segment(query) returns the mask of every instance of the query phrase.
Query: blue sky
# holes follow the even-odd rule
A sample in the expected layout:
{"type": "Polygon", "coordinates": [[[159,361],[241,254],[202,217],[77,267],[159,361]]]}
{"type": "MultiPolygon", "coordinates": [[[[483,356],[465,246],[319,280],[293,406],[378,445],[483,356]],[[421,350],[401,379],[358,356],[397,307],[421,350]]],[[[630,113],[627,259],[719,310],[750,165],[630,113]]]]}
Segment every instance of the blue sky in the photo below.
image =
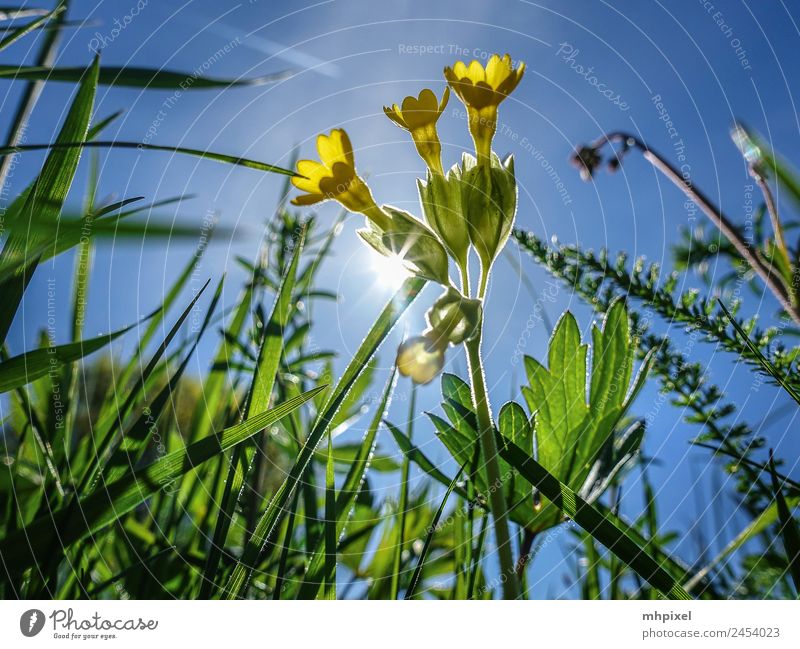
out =
{"type": "MultiPolygon", "coordinates": [[[[315,134],[342,126],[350,133],[358,163],[377,199],[418,213],[415,179],[424,170],[407,137],[384,117],[382,107],[426,87],[443,91],[442,68],[458,59],[483,58],[497,50],[527,62],[527,73],[517,92],[502,105],[495,150],[514,154],[521,195],[517,224],[543,237],[643,255],[668,267],[680,225],[703,224],[686,209],[683,196],[634,154],[616,175],[601,174],[594,184],[583,183],[568,162],[573,146],[611,130],[631,131],[676,163],[735,220],[743,212],[749,178],[728,134],[733,118],[742,119],[791,158],[800,141],[796,104],[800,77],[796,63],[799,13],[782,3],[682,1],[604,2],[374,2],[343,0],[316,3],[252,1],[234,2],[150,0],[134,15],[135,0],[75,4],[70,17],[88,20],[86,27],[69,32],[58,64],[86,66],[97,43],[103,43],[102,63],[192,71],[203,66],[212,77],[250,77],[292,68],[297,74],[271,86],[185,93],[164,108],[173,92],[101,88],[96,106],[99,118],[124,107],[127,112],[107,133],[112,138],[203,148],[287,165],[294,146],[311,158],[315,134]]],[[[255,256],[261,224],[277,202],[281,178],[170,155],[117,151],[101,154],[101,196],[143,195],[152,200],[191,192],[195,199],[161,215],[198,223],[209,212],[219,212],[220,224],[238,228],[242,236],[213,244],[202,263],[199,283],[228,271],[226,303],[234,301],[242,277],[233,259],[255,256]]],[[[706,452],[687,447],[698,429],[682,421],[680,411],[665,405],[648,431],[645,448],[662,461],[651,469],[665,526],[686,533],[678,552],[695,557],[698,528],[714,550],[739,530],[742,521],[732,519],[717,536],[706,502],[728,515],[735,505],[727,494],[714,497],[706,452]],[[699,475],[699,499],[686,491],[699,475]]],[[[128,324],[157,305],[177,270],[193,252],[194,243],[177,241],[144,248],[130,244],[103,244],[98,252],[90,294],[89,335],[128,324]]],[[[321,323],[318,344],[339,350],[341,367],[392,290],[374,279],[373,256],[353,235],[361,218],[351,217],[324,274],[325,283],[342,294],[341,302],[316,310],[321,323]]],[[[521,368],[510,363],[535,304],[510,264],[500,261],[490,289],[486,338],[487,371],[495,406],[520,395],[521,368]]],[[[786,403],[770,386],[755,387],[751,375],[709,344],[684,346],[692,358],[709,363],[711,375],[742,407],[742,417],[754,424],[786,403]]],[[[33,336],[46,319],[45,282],[52,276],[66,288],[72,261],[67,255],[36,275],[11,334],[14,353],[34,344],[33,336]]],[[[586,331],[593,314],[563,287],[551,294],[547,275],[509,246],[531,279],[553,322],[565,308],[573,310],[586,331]]],[[[29,143],[52,140],[71,94],[69,85],[48,84],[26,136],[29,143]]],[[[563,544],[551,544],[537,558],[535,597],[569,595],[561,579],[563,544]]],[[[471,143],[454,97],[440,123],[446,165],[454,163],[471,143]]],[[[783,438],[793,419],[793,413],[763,431],[783,456],[797,455],[798,443],[783,438]]],[[[10,181],[12,194],[20,190],[40,166],[42,157],[33,153],[19,160],[10,181]]],[[[446,464],[446,451],[433,437],[424,415],[416,426],[428,454],[446,464]]],[[[437,293],[429,287],[406,322],[412,334],[422,328],[424,310],[437,293]]],[[[523,351],[542,359],[549,331],[539,322],[523,351]]],[[[772,298],[748,295],[744,311],[775,312],[772,298]]],[[[658,395],[654,385],[644,391],[634,410],[642,415],[657,406],[658,395]]],[[[32,57],[28,40],[3,53],[5,63],[32,57]]],[[[4,115],[17,97],[17,87],[3,81],[0,92],[4,115]]],[[[439,388],[431,386],[421,391],[421,407],[435,409],[439,388]]],[[[462,375],[466,366],[459,350],[450,351],[449,370],[462,375]]],[[[402,330],[380,355],[386,372],[402,330]]],[[[320,221],[335,218],[336,206],[320,208],[320,221]]],[[[641,504],[634,495],[624,509],[634,516],[641,504]]],[[[679,327],[668,329],[679,344],[687,344],[679,327]]],[[[683,287],[702,286],[701,279],[689,275],[683,287]]],[[[201,372],[210,337],[195,366],[201,372]]],[[[403,422],[403,398],[392,415],[403,422]]],[[[382,439],[383,449],[396,452],[389,438],[382,439]]]]}

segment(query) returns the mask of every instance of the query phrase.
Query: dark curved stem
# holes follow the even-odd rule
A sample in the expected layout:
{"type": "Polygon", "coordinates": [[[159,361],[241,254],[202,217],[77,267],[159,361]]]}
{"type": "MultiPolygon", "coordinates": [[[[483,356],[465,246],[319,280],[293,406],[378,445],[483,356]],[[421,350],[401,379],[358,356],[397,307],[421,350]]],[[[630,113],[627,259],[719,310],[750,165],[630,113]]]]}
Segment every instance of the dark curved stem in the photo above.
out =
{"type": "MultiPolygon", "coordinates": [[[[757,252],[741,235],[736,227],[708,197],[688,180],[668,161],[648,147],[636,137],[624,132],[613,132],[602,136],[586,148],[596,152],[606,144],[622,143],[625,148],[620,155],[624,155],[625,151],[632,148],[640,151],[645,159],[661,172],[704,212],[709,219],[735,248],[741,256],[761,278],[795,323],[800,324],[800,312],[793,303],[786,288],[772,268],[759,256],[757,252]]],[[[590,174],[593,170],[587,164],[587,170],[590,174]]]]}

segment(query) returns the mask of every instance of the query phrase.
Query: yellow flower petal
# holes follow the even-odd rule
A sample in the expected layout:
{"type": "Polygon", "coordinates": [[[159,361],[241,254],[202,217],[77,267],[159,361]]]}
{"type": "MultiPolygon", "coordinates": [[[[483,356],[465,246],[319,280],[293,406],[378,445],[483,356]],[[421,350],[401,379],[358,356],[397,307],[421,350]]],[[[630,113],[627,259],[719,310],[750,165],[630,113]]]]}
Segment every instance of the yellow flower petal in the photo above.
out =
{"type": "Polygon", "coordinates": [[[386,107],[383,108],[384,112],[388,118],[392,120],[396,125],[402,128],[407,128],[400,109],[397,104],[393,104],[392,108],[386,107]]]}
{"type": "Polygon", "coordinates": [[[340,129],[335,129],[331,131],[330,135],[320,134],[317,139],[317,147],[320,158],[323,164],[330,169],[338,162],[346,164],[350,166],[354,166],[354,162],[352,152],[352,148],[349,138],[344,130],[340,129]]]}
{"type": "Polygon", "coordinates": [[[444,110],[449,100],[450,90],[449,86],[446,86],[440,102],[438,106],[438,111],[440,115],[444,110]]]}
{"type": "Polygon", "coordinates": [[[501,59],[498,55],[494,54],[489,60],[486,67],[486,80],[489,85],[494,88],[498,88],[502,82],[506,79],[511,71],[510,66],[510,61],[505,58],[501,59]]]}
{"type": "Polygon", "coordinates": [[[467,69],[467,74],[465,75],[468,79],[474,83],[477,83],[481,81],[485,81],[485,70],[478,60],[472,60],[467,69]]]}
{"type": "Polygon", "coordinates": [[[297,172],[306,178],[294,176],[291,180],[293,185],[300,190],[312,193],[318,191],[320,179],[327,173],[326,169],[321,163],[311,160],[303,160],[297,162],[297,172]]]}
{"type": "Polygon", "coordinates": [[[294,205],[301,206],[306,206],[318,203],[326,199],[325,195],[319,194],[302,194],[293,198],[290,202],[294,205]]]}

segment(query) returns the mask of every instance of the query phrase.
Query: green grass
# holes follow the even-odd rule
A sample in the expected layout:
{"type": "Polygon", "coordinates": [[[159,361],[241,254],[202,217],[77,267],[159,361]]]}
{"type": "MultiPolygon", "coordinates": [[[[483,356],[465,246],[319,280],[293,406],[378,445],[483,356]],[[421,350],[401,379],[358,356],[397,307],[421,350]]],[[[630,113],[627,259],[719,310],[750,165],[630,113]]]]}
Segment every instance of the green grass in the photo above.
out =
{"type": "MultiPolygon", "coordinates": [[[[552,531],[573,528],[557,542],[586,561],[574,572],[572,593],[589,599],[720,598],[774,594],[796,598],[800,580],[800,539],[794,511],[800,501],[798,485],[747,428],[722,423],[733,412],[704,374],[643,325],[639,304],[696,329],[798,402],[797,353],[780,331],[756,329],[755,320],[736,319],[741,302],[728,308],[709,295],[677,294],[677,274],[658,284],[658,270],[569,247],[552,247],[519,230],[513,237],[547,272],[565,281],[605,318],[582,339],[581,324],[570,312],[562,315],[552,333],[546,358],[524,357],[525,386],[506,403],[492,409],[483,390],[479,338],[468,339],[472,376],[440,375],[441,408],[422,414],[413,387],[405,427],[387,420],[399,379],[396,372],[376,369],[396,353],[385,342],[428,283],[410,276],[384,306],[376,304],[351,356],[318,346],[317,304],[339,298],[319,276],[336,247],[341,221],[323,223],[281,202],[265,221],[256,260],[238,259],[247,279],[238,288],[215,267],[201,290],[187,294],[203,246],[176,272],[161,303],[139,321],[104,335],[87,337],[82,326],[88,308],[107,308],[102,295],[89,295],[92,257],[107,237],[157,248],[173,237],[198,239],[199,228],[143,215],[168,205],[181,207],[192,197],[180,196],[153,203],[148,195],[99,201],[96,151],[138,148],[147,156],[167,152],[228,164],[232,173],[267,173],[287,189],[292,170],[229,153],[99,139],[120,113],[95,116],[97,88],[107,85],[147,90],[180,88],[187,75],[177,70],[105,67],[97,56],[80,69],[52,64],[70,4],[63,1],[54,10],[30,13],[0,39],[0,51],[41,33],[43,41],[34,66],[0,65],[0,75],[24,88],[0,152],[4,178],[12,155],[45,155],[39,173],[9,204],[0,238],[0,414],[0,596],[7,598],[131,598],[300,599],[373,598],[484,599],[535,592],[538,547],[552,531]],[[702,432],[696,447],[729,463],[719,469],[737,472],[738,502],[747,519],[715,557],[687,556],[675,550],[678,532],[661,529],[657,504],[645,468],[636,484],[644,504],[631,520],[620,512],[633,468],[646,465],[647,429],[636,408],[636,396],[653,377],[702,432]],[[6,339],[40,265],[63,254],[75,258],[66,343],[58,344],[27,321],[29,348],[11,350],[6,339]],[[52,143],[19,142],[43,84],[58,83],[75,86],[70,105],[52,143]],[[500,562],[491,540],[503,519],[512,539],[500,562]],[[201,342],[215,349],[200,375],[189,371],[201,342]],[[366,422],[359,440],[343,442],[338,436],[366,422]],[[200,326],[188,331],[187,320],[195,310],[203,314],[200,326]],[[435,436],[438,454],[414,443],[435,436]],[[86,188],[74,183],[82,166],[89,168],[86,188]],[[223,287],[239,294],[231,304],[222,305],[223,287]],[[125,340],[129,351],[120,356],[111,343],[125,340]],[[439,466],[430,459],[445,454],[451,459],[439,466]]],[[[237,87],[279,81],[285,72],[244,80],[195,78],[190,88],[235,92],[237,87]]],[[[798,198],[798,177],[779,156],[764,152],[774,180],[798,198]]],[[[676,255],[676,268],[690,269],[695,261],[676,255]]],[[[736,266],[730,248],[715,253],[736,266]]]]}

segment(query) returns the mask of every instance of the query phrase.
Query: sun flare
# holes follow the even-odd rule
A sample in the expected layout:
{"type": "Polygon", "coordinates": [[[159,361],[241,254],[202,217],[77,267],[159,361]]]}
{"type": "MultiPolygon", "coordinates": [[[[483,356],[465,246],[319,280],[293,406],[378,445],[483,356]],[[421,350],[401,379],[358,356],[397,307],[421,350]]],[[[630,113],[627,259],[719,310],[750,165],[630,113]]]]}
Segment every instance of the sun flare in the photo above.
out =
{"type": "Polygon", "coordinates": [[[391,289],[396,289],[411,275],[404,265],[402,259],[396,255],[385,256],[377,255],[370,255],[372,268],[378,284],[383,287],[391,289]]]}

